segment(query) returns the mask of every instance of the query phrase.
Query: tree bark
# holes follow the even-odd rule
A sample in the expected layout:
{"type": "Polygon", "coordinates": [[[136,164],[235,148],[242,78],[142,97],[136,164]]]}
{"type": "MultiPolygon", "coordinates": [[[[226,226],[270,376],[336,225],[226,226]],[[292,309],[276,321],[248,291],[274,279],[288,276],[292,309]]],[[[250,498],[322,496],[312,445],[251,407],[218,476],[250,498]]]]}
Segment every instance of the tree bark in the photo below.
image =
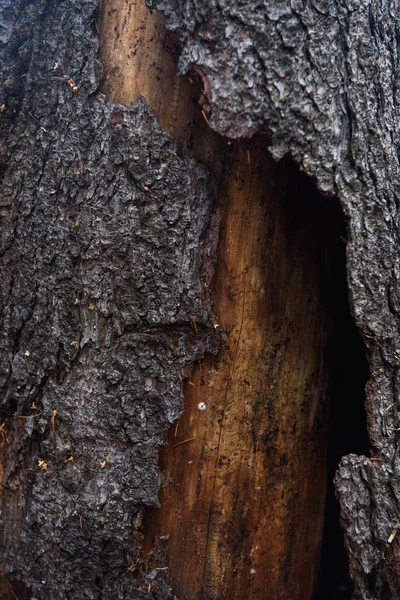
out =
{"type": "Polygon", "coordinates": [[[400,592],[398,556],[399,544],[396,534],[399,521],[398,462],[397,458],[399,338],[398,303],[399,256],[398,229],[399,164],[398,11],[398,3],[387,0],[372,2],[275,2],[265,7],[253,2],[242,5],[226,2],[215,5],[200,1],[182,7],[176,2],[156,1],[152,4],[167,13],[167,27],[179,33],[182,44],[180,67],[183,72],[192,63],[199,65],[209,83],[212,114],[209,124],[217,130],[233,137],[247,135],[262,128],[271,134],[270,150],[277,159],[289,153],[298,161],[304,171],[315,179],[321,192],[337,196],[348,219],[347,267],[352,312],[368,347],[371,375],[367,388],[368,428],[374,459],[352,455],[342,460],[336,479],[352,573],[366,599],[383,595],[398,597],[400,592]]]}
{"type": "Polygon", "coordinates": [[[101,69],[97,59],[96,2],[20,2],[2,7],[2,148],[2,363],[3,405],[2,568],[40,598],[145,597],[145,591],[132,591],[131,565],[139,564],[139,535],[132,535],[132,521],[138,530],[144,506],[156,504],[159,484],[158,455],[168,427],[180,414],[182,403],[181,378],[194,361],[216,346],[216,335],[209,322],[208,293],[204,286],[209,280],[211,264],[206,252],[214,243],[215,228],[210,227],[212,200],[206,170],[192,159],[178,156],[175,143],[162,129],[147,102],[139,100],[132,108],[113,104],[97,91],[101,69]],[[193,331],[193,319],[197,325],[197,336],[193,331]]]}
{"type": "Polygon", "coordinates": [[[267,155],[267,146],[275,160],[290,154],[323,194],[338,197],[348,220],[347,269],[353,315],[369,350],[371,377],[367,390],[368,428],[373,456],[344,457],[335,478],[352,573],[364,598],[398,597],[400,593],[399,541],[396,534],[400,522],[397,411],[400,339],[398,330],[398,25],[396,2],[152,2],[153,7],[163,11],[167,27],[180,38],[163,35],[163,18],[138,4],[95,0],[18,0],[0,5],[1,383],[2,570],[9,577],[2,582],[18,598],[311,598],[322,530],[322,503],[325,501],[325,397],[329,371],[323,356],[331,331],[329,268],[334,254],[325,252],[334,211],[286,161],[276,167],[267,155]],[[291,203],[310,195],[318,217],[315,221],[291,203]],[[165,486],[158,507],[159,452],[172,425],[161,457],[165,486]],[[211,132],[238,139],[260,132],[253,140],[232,143],[211,132]],[[174,73],[178,53],[180,73],[191,72],[191,81],[174,73]],[[185,412],[181,383],[185,378],[185,412]]]}

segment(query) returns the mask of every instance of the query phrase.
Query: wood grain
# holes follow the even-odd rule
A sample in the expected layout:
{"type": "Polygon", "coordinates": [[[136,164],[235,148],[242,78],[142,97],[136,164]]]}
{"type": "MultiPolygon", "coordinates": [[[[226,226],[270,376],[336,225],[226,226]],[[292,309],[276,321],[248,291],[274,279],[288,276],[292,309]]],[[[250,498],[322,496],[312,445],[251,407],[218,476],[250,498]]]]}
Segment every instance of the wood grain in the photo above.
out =
{"type": "Polygon", "coordinates": [[[185,384],[185,407],[179,422],[173,425],[159,462],[165,483],[160,493],[160,508],[149,510],[145,520],[145,550],[151,567],[167,566],[172,590],[180,600],[311,598],[318,561],[325,495],[325,427],[327,366],[325,357],[330,327],[329,279],[331,207],[289,160],[277,165],[268,156],[266,137],[261,136],[233,143],[216,136],[207,127],[199,106],[194,102],[198,88],[185,77],[176,77],[176,54],[172,37],[163,30],[163,16],[148,10],[139,0],[127,3],[103,0],[100,26],[105,74],[103,90],[112,100],[128,104],[145,95],[164,128],[180,140],[189,140],[193,153],[212,168],[222,220],[216,272],[213,284],[215,324],[221,336],[221,350],[217,358],[209,356],[194,368],[191,380],[185,384]]]}
{"type": "Polygon", "coordinates": [[[326,372],[325,353],[329,328],[326,242],[315,231],[328,218],[329,210],[310,184],[289,165],[277,166],[266,160],[264,142],[259,138],[236,148],[225,205],[214,288],[214,308],[224,341],[218,360],[210,357],[197,366],[185,389],[185,410],[177,426],[172,428],[160,461],[165,483],[160,495],[160,508],[152,511],[147,520],[148,549],[158,539],[164,540],[173,587],[179,598],[196,599],[311,598],[317,569],[325,493],[325,422],[326,372]],[[304,199],[312,213],[306,213],[301,203],[304,199]]]}
{"type": "Polygon", "coordinates": [[[177,138],[184,138],[188,136],[192,117],[191,103],[187,101],[190,94],[190,81],[185,77],[177,75],[178,43],[174,35],[166,32],[162,13],[148,10],[143,0],[124,1],[120,0],[102,0],[99,22],[100,40],[100,57],[104,70],[102,90],[106,96],[114,102],[129,105],[133,104],[139,96],[143,96],[154,110],[163,128],[171,133],[177,138]]]}

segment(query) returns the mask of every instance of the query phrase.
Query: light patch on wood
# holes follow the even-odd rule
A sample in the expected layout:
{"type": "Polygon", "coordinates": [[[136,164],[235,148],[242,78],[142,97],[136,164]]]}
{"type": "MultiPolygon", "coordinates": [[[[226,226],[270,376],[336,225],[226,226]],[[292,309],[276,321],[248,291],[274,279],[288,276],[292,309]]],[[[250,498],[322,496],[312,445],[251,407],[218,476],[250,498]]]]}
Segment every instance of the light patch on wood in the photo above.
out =
{"type": "Polygon", "coordinates": [[[128,105],[133,104],[142,95],[153,109],[164,130],[169,132],[179,139],[188,137],[191,124],[192,108],[191,103],[186,101],[192,92],[189,79],[177,74],[178,46],[177,37],[165,31],[165,17],[159,11],[150,11],[142,0],[133,0],[125,3],[120,0],[102,0],[99,28],[101,42],[100,58],[104,68],[102,91],[113,102],[128,105]]]}

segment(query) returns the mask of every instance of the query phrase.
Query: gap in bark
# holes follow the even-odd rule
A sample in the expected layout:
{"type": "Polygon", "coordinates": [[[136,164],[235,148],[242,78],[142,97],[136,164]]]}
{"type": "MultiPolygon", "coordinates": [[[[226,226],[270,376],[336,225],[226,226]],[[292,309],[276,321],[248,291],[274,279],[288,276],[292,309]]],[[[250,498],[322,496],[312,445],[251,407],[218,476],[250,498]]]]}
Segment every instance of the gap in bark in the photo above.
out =
{"type": "Polygon", "coordinates": [[[318,600],[328,599],[337,580],[346,579],[347,565],[331,481],[340,457],[349,451],[358,452],[363,446],[352,445],[355,437],[366,432],[362,390],[353,422],[351,413],[356,391],[364,387],[363,360],[362,342],[357,350],[355,329],[346,301],[344,221],[336,200],[322,197],[292,161],[286,159],[277,165],[268,155],[268,140],[260,135],[231,144],[208,129],[198,103],[199,87],[176,74],[177,40],[165,31],[163,15],[149,11],[141,0],[126,3],[104,0],[100,17],[101,56],[105,69],[102,90],[108,98],[128,105],[144,94],[165,130],[173,135],[183,153],[190,152],[213,171],[217,201],[223,212],[214,289],[214,310],[221,327],[222,347],[218,359],[210,356],[195,368],[190,382],[185,385],[185,408],[178,424],[173,424],[160,460],[165,485],[160,493],[161,508],[147,511],[144,528],[147,569],[166,567],[174,593],[186,600],[201,600],[261,598],[310,600],[319,573],[318,600]],[[331,383],[332,406],[328,468],[326,463],[328,379],[331,383]],[[319,563],[327,479],[329,487],[321,569],[319,563]],[[345,415],[349,425],[343,435],[345,415]],[[207,410],[198,411],[202,401],[207,410]],[[342,369],[351,362],[348,372],[342,369]]]}
{"type": "Polygon", "coordinates": [[[365,345],[358,331],[349,307],[346,274],[346,254],[345,249],[346,228],[344,216],[340,215],[338,226],[338,241],[337,256],[332,275],[336,283],[334,337],[332,343],[332,372],[331,376],[327,463],[327,495],[324,531],[321,552],[321,560],[315,600],[350,600],[353,596],[353,584],[349,578],[347,553],[344,546],[344,538],[340,523],[340,510],[339,503],[335,496],[333,481],[340,459],[347,454],[369,455],[370,447],[367,431],[367,423],[365,407],[365,387],[370,375],[365,345]]]}
{"type": "Polygon", "coordinates": [[[332,480],[340,458],[345,452],[368,452],[363,389],[369,374],[364,347],[349,311],[347,297],[344,219],[336,199],[324,198],[289,158],[276,165],[268,155],[266,138],[257,136],[235,143],[224,204],[216,274],[214,280],[214,310],[225,333],[219,358],[207,357],[201,366],[196,366],[190,384],[185,386],[185,408],[178,424],[173,424],[159,462],[165,485],[160,493],[160,509],[149,509],[145,521],[145,549],[155,557],[154,568],[163,557],[174,593],[186,600],[268,598],[312,598],[320,600],[341,598],[337,583],[344,581],[348,599],[351,587],[347,580],[347,563],[332,480]],[[254,293],[256,281],[266,293],[251,297],[249,309],[239,302],[244,287],[254,293]],[[324,537],[322,542],[325,484],[328,488],[324,537]],[[260,490],[264,497],[254,507],[255,490],[260,490]],[[202,401],[207,406],[203,416],[197,408],[202,401]],[[330,397],[329,448],[326,448],[328,423],[330,397]],[[256,431],[265,431],[265,438],[257,438],[256,431]]]}

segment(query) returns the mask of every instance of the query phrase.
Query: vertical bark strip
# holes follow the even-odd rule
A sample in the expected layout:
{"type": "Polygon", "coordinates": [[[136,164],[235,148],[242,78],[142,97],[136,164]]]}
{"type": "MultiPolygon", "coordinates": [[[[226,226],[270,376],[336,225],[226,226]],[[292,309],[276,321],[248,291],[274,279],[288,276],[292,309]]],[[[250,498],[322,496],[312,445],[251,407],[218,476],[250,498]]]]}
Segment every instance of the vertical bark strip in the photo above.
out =
{"type": "Polygon", "coordinates": [[[211,245],[209,224],[212,202],[207,171],[192,159],[178,156],[175,142],[162,129],[146,102],[140,99],[130,108],[109,102],[98,91],[101,67],[97,59],[96,8],[95,0],[19,1],[1,6],[0,87],[1,215],[1,326],[2,444],[1,571],[28,586],[30,595],[53,600],[60,598],[142,598],[147,592],[136,589],[128,567],[138,564],[140,545],[138,533],[144,506],[156,504],[159,484],[158,455],[168,427],[179,416],[182,405],[182,377],[186,369],[214,345],[203,276],[213,268],[207,253],[211,245]],[[195,335],[191,324],[194,318],[201,334],[195,335]]]}

